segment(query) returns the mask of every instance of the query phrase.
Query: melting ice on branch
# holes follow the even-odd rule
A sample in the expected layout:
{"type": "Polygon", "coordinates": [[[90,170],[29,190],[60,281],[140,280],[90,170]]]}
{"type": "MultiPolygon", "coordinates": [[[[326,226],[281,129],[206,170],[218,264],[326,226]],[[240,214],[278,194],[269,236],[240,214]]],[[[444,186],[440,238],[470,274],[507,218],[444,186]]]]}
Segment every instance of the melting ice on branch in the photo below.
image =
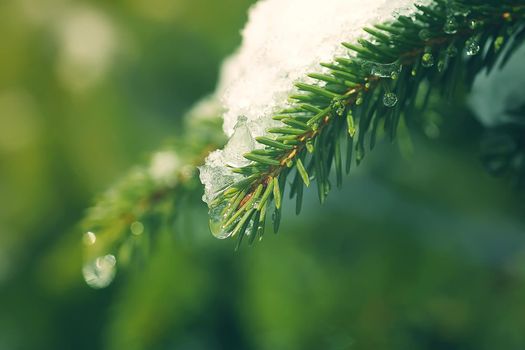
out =
{"type": "Polygon", "coordinates": [[[225,149],[211,153],[201,171],[201,180],[206,188],[204,200],[210,203],[223,187],[234,182],[236,176],[229,170],[228,165],[235,166],[243,165],[243,154],[253,149],[255,145],[253,138],[264,134],[266,129],[280,123],[271,119],[272,114],[287,106],[287,99],[294,91],[294,82],[307,81],[306,73],[322,73],[321,62],[328,62],[338,55],[344,55],[347,51],[340,43],[345,42],[354,42],[363,35],[363,28],[390,20],[396,15],[411,15],[415,10],[414,5],[423,1],[404,0],[261,0],[249,11],[249,20],[242,33],[243,41],[237,53],[225,62],[217,92],[225,110],[224,119],[224,132],[231,138],[225,149]]]}

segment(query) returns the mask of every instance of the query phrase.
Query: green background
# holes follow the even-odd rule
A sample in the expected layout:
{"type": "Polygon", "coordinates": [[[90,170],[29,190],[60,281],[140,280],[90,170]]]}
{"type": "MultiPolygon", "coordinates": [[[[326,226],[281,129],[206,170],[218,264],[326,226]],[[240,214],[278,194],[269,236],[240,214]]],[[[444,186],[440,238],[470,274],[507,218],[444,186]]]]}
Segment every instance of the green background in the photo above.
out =
{"type": "Polygon", "coordinates": [[[221,61],[237,47],[250,0],[127,0],[82,2],[65,0],[10,0],[0,2],[0,237],[0,349],[498,349],[525,349],[525,206],[522,193],[517,193],[507,181],[494,179],[485,172],[479,160],[479,142],[483,131],[465,107],[439,105],[429,112],[431,123],[413,135],[413,151],[401,138],[401,148],[384,141],[345,182],[343,191],[334,191],[322,208],[309,190],[302,216],[294,217],[292,203],[285,202],[284,222],[279,236],[267,235],[261,243],[234,253],[233,242],[215,240],[208,231],[205,203],[194,204],[189,230],[160,236],[147,263],[119,272],[114,284],[103,290],[92,290],[84,284],[81,274],[81,233],[77,224],[94,198],[135,164],[146,161],[148,154],[181,129],[181,116],[195,101],[214,90],[221,61]]]}

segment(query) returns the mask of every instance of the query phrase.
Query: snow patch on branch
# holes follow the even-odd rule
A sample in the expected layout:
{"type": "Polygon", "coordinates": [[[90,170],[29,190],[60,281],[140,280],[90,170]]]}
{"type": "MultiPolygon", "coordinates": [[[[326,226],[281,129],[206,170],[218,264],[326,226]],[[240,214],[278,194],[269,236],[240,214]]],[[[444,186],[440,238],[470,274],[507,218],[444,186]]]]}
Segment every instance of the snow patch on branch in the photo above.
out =
{"type": "Polygon", "coordinates": [[[347,50],[342,47],[341,42],[354,42],[364,34],[363,28],[387,21],[398,15],[412,15],[415,11],[415,4],[429,1],[399,0],[261,0],[249,11],[249,20],[242,33],[243,39],[242,44],[236,53],[224,63],[217,92],[225,110],[224,119],[224,132],[231,138],[225,150],[215,152],[209,156],[205,166],[201,167],[201,180],[206,188],[204,200],[209,204],[224,186],[238,179],[227,167],[243,165],[242,155],[256,147],[253,138],[265,134],[265,130],[280,123],[271,119],[271,115],[288,106],[287,98],[294,92],[294,82],[307,81],[306,74],[323,72],[320,62],[331,62],[335,56],[346,54],[347,50]]]}

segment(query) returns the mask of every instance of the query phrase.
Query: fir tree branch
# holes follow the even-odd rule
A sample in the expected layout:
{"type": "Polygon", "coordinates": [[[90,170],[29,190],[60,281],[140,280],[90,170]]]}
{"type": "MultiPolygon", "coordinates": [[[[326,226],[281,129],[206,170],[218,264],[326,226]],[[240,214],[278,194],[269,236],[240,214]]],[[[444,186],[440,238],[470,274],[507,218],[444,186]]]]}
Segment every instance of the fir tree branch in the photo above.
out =
{"type": "Polygon", "coordinates": [[[428,81],[430,86],[424,99],[423,108],[431,91],[438,89],[446,97],[451,97],[459,83],[470,85],[477,74],[483,69],[492,70],[498,64],[503,65],[525,37],[525,2],[521,0],[488,1],[470,0],[435,0],[430,6],[420,6],[414,18],[401,16],[391,23],[379,24],[372,28],[365,28],[370,38],[343,44],[352,54],[347,58],[339,57],[332,63],[323,63],[327,73],[309,75],[316,84],[296,83],[299,93],[289,97],[295,102],[294,107],[283,111],[273,118],[282,122],[283,126],[267,130],[268,135],[256,140],[265,147],[244,155],[252,164],[233,170],[246,176],[244,180],[234,184],[219,195],[210,207],[212,227],[221,237],[236,236],[240,245],[245,235],[250,235],[250,242],[264,234],[266,218],[273,204],[274,231],[278,230],[281,217],[281,204],[287,178],[295,170],[290,191],[291,196],[297,198],[297,213],[301,208],[303,187],[315,179],[320,203],[324,202],[331,187],[330,175],[334,167],[338,186],[342,183],[342,141],[346,138],[346,172],[350,171],[353,160],[359,165],[368,150],[374,147],[379,134],[383,131],[393,141],[400,121],[403,116],[407,124],[416,118],[414,111],[422,83],[428,81]]]}
{"type": "Polygon", "coordinates": [[[173,227],[182,209],[189,205],[188,200],[192,194],[200,195],[201,191],[197,167],[202,163],[209,152],[224,145],[224,137],[221,131],[220,118],[197,115],[186,117],[185,133],[178,136],[175,142],[155,154],[150,165],[136,167],[114,186],[104,193],[88,211],[81,225],[84,235],[84,264],[83,273],[87,283],[94,288],[101,288],[107,286],[115,275],[111,273],[117,261],[122,268],[133,260],[139,260],[149,254],[150,242],[163,227],[173,227]]]}

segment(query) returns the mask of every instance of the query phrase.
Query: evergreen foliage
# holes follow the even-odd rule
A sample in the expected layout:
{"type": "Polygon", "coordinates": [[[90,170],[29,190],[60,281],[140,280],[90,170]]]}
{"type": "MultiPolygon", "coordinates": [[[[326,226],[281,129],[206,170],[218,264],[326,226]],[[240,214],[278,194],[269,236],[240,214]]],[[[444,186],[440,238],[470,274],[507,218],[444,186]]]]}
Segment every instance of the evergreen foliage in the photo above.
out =
{"type": "MultiPolygon", "coordinates": [[[[225,188],[210,206],[210,228],[215,236],[221,238],[236,237],[238,247],[246,237],[251,243],[264,235],[268,221],[273,221],[273,231],[279,230],[286,187],[291,198],[295,198],[297,215],[301,212],[304,190],[314,182],[320,202],[324,202],[332,186],[332,173],[338,188],[343,184],[343,174],[362,162],[367,152],[373,149],[381,136],[393,141],[399,129],[421,125],[422,112],[426,109],[431,95],[435,92],[443,96],[443,101],[453,98],[458,87],[471,84],[478,73],[502,67],[525,38],[525,2],[521,0],[486,1],[472,0],[436,0],[427,6],[416,5],[419,12],[412,18],[401,16],[391,22],[364,29],[368,36],[356,43],[343,43],[351,55],[335,58],[333,62],[320,64],[326,68],[326,74],[309,74],[315,84],[296,83],[299,93],[289,97],[294,101],[294,107],[282,111],[272,118],[282,122],[282,126],[267,130],[268,135],[256,139],[264,147],[244,155],[252,164],[232,170],[244,176],[243,180],[225,188]]],[[[146,168],[135,169],[131,174],[100,198],[98,204],[90,210],[83,224],[84,232],[97,231],[97,245],[91,245],[87,236],[87,263],[110,251],[119,251],[124,258],[118,259],[124,264],[138,247],[143,249],[144,242],[138,244],[129,226],[136,222],[146,222],[152,232],[156,226],[171,222],[177,218],[177,206],[184,206],[186,197],[202,192],[198,181],[197,168],[203,161],[208,152],[223,145],[219,119],[201,119],[187,118],[186,132],[173,147],[182,160],[175,185],[160,185],[151,180],[146,168]]],[[[511,135],[492,130],[484,143],[484,159],[490,171],[498,174],[511,173],[517,178],[522,177],[525,170],[523,133],[516,128],[511,135]]]]}
{"type": "Polygon", "coordinates": [[[243,180],[226,189],[211,205],[210,213],[216,235],[223,237],[236,236],[239,245],[245,236],[249,236],[251,242],[264,234],[267,217],[272,216],[274,231],[278,230],[281,217],[281,204],[288,178],[290,178],[290,198],[296,197],[296,212],[300,214],[304,188],[315,179],[319,200],[323,204],[331,187],[330,173],[334,170],[337,187],[341,186],[344,171],[349,172],[353,164],[359,165],[368,151],[374,148],[379,137],[384,135],[394,141],[399,126],[416,124],[421,111],[425,109],[431,94],[435,89],[447,100],[453,97],[458,85],[465,83],[468,87],[482,70],[490,71],[497,66],[503,66],[525,37],[524,17],[525,7],[523,1],[449,1],[437,0],[428,6],[416,5],[419,11],[413,18],[401,16],[391,23],[378,24],[373,28],[364,28],[370,36],[355,43],[342,43],[350,51],[350,57],[337,57],[332,63],[321,63],[329,72],[325,74],[310,74],[317,84],[296,83],[300,93],[289,97],[295,101],[295,107],[283,111],[272,118],[282,121],[283,127],[268,129],[268,136],[256,140],[266,147],[244,155],[252,164],[233,170],[246,176],[243,180]]]}
{"type": "Polygon", "coordinates": [[[181,209],[193,205],[193,194],[200,192],[200,183],[198,179],[197,166],[203,162],[206,155],[212,150],[224,145],[224,137],[220,131],[220,118],[200,115],[200,117],[187,116],[185,128],[187,132],[180,135],[167,148],[171,151],[161,151],[156,154],[167,154],[176,165],[176,169],[159,169],[167,175],[160,178],[156,176],[155,159],[150,166],[140,166],[133,169],[123,178],[99,198],[96,205],[90,208],[82,224],[84,232],[83,242],[85,247],[83,273],[87,283],[93,287],[100,288],[107,286],[114,277],[115,263],[113,254],[117,254],[120,265],[126,266],[131,260],[143,260],[149,255],[150,242],[155,236],[178,220],[181,209]],[[110,264],[103,264],[110,258],[110,264]]]}

